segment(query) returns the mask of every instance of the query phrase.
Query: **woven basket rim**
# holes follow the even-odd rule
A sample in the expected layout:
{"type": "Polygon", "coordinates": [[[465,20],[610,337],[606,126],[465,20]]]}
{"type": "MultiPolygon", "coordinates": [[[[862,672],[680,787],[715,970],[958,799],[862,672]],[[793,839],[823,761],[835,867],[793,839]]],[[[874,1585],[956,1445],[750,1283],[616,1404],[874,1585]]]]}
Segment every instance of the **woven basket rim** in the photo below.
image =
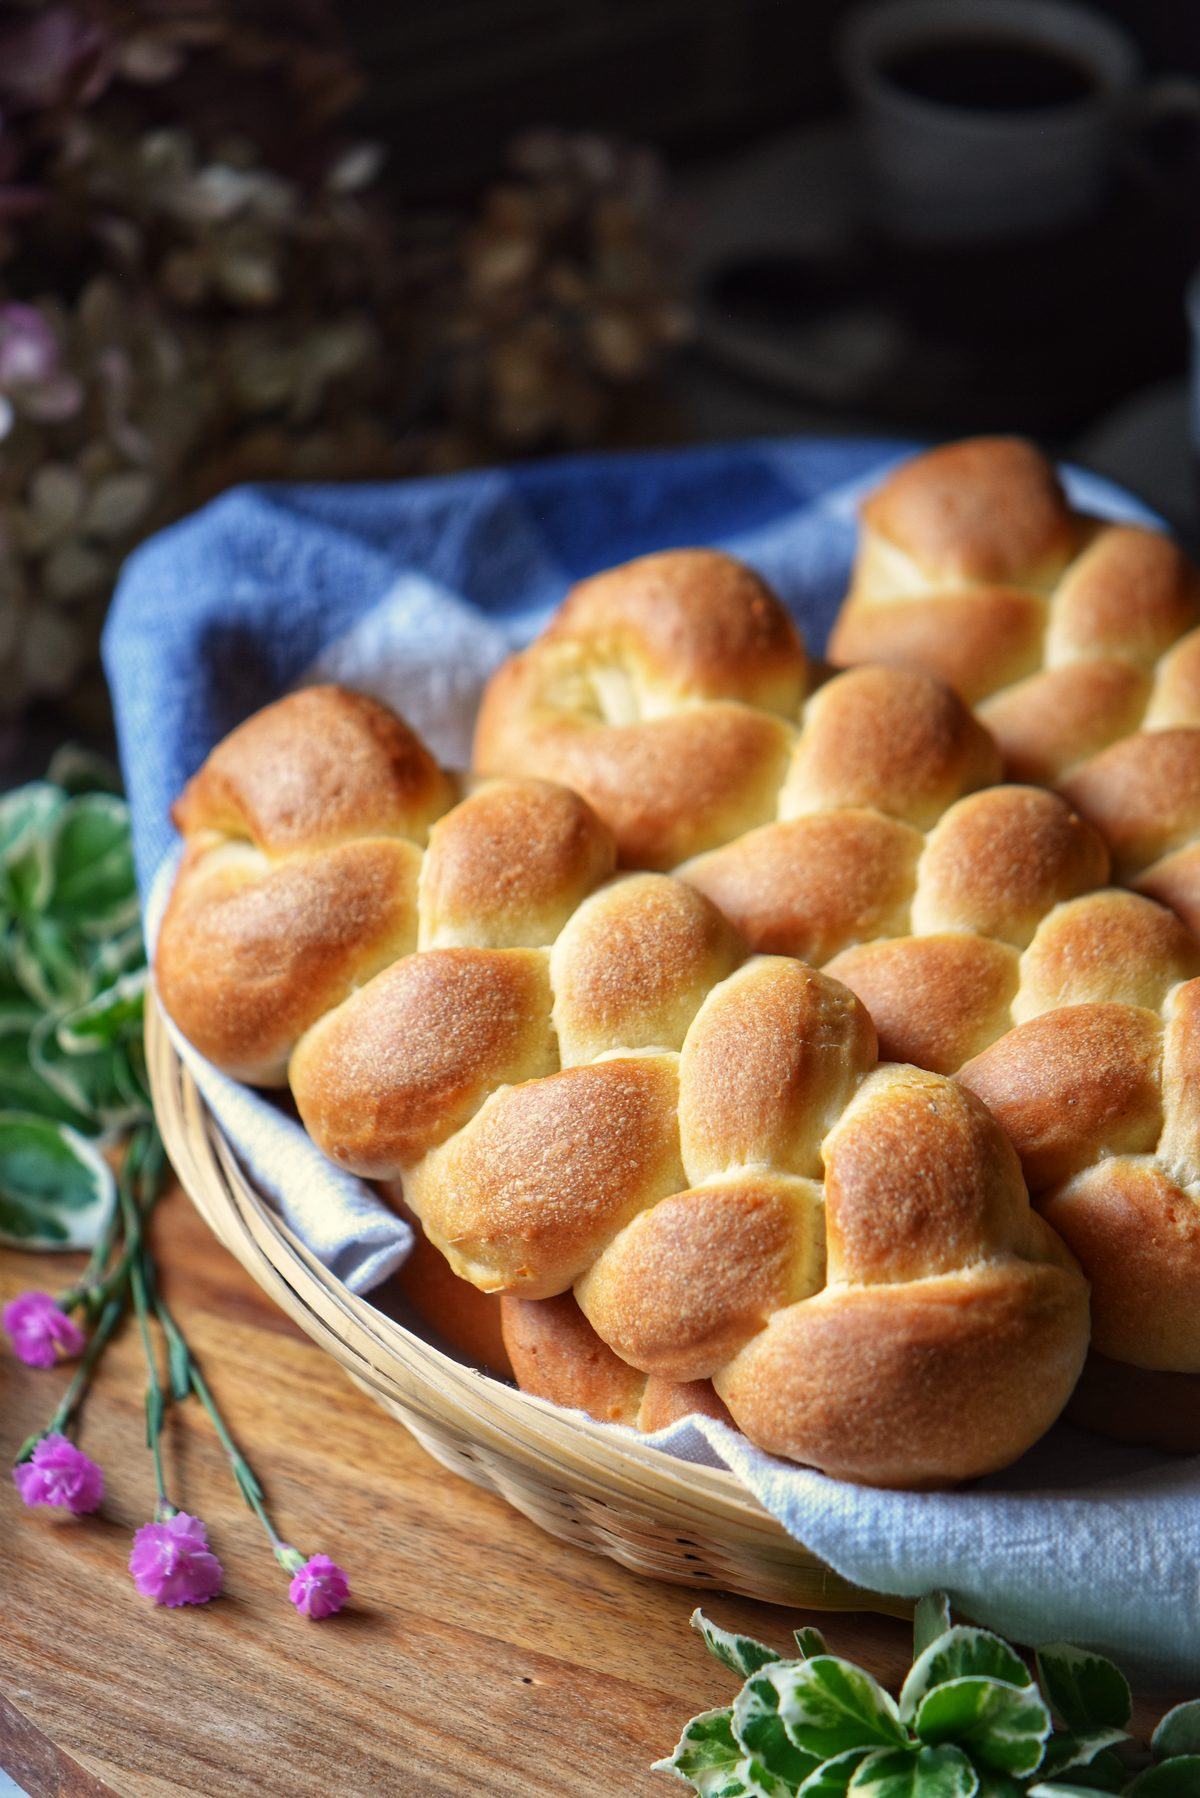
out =
{"type": "MultiPolygon", "coordinates": [[[[146,1002],[146,1046],[151,1087],[160,1129],[181,1184],[214,1233],[271,1298],[351,1376],[412,1429],[421,1421],[451,1437],[501,1456],[517,1484],[526,1478],[541,1495],[558,1489],[636,1519],[673,1546],[702,1547],[688,1532],[731,1552],[752,1555],[760,1568],[777,1565],[783,1582],[797,1569],[822,1578],[825,1608],[866,1608],[911,1615],[911,1601],[854,1587],[813,1555],[725,1468],[683,1460],[656,1446],[527,1393],[455,1358],[348,1287],[326,1269],[256,1188],[170,1039],[152,981],[146,1002]]],[[[737,1590],[736,1576],[721,1582],[737,1590]]]]}

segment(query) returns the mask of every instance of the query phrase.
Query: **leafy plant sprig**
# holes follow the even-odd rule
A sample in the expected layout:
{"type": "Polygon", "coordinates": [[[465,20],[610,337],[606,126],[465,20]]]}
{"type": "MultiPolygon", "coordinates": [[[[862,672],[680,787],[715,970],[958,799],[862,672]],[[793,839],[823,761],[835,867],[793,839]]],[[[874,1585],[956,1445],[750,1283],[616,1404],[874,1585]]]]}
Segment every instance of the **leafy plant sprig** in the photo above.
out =
{"type": "Polygon", "coordinates": [[[103,1302],[93,1283],[108,1258],[118,1227],[115,1178],[103,1151],[130,1129],[152,1119],[142,1040],[145,959],[131,851],[128,810],[108,765],[76,749],[56,754],[46,778],[0,796],[0,1242],[23,1247],[94,1248],[93,1262],[66,1310],[84,1304],[94,1313],[103,1302]]]}
{"type": "Polygon", "coordinates": [[[78,1357],[78,1365],[46,1425],[20,1445],[13,1476],[23,1502],[88,1514],[104,1500],[104,1473],[70,1438],[109,1341],[132,1305],[146,1362],[146,1440],[154,1466],[155,1518],[136,1533],[129,1568],[139,1592],[169,1606],[204,1603],[220,1593],[224,1570],[208,1544],[206,1526],[169,1499],[161,1445],[168,1406],[194,1399],[208,1414],[240,1492],[267,1532],[274,1557],[290,1577],[289,1598],[305,1616],[321,1618],[341,1609],[349,1593],[345,1574],[324,1554],[307,1558],[274,1530],[259,1481],[233,1439],[201,1370],[160,1290],[146,1226],[162,1188],[165,1154],[154,1123],[142,1047],[146,970],[130,844],[129,817],[111,769],[76,750],[58,754],[47,777],[0,798],[0,1241],[21,1247],[92,1248],[81,1278],[59,1296],[26,1291],[5,1307],[2,1320],[17,1356],[36,1367],[78,1357]],[[166,1346],[166,1379],[159,1370],[159,1339],[166,1346]]]}
{"type": "Polygon", "coordinates": [[[1128,1734],[1132,1705],[1129,1685],[1111,1660],[1064,1643],[1043,1647],[1036,1655],[1037,1679],[1014,1649],[991,1631],[953,1624],[945,1595],[933,1593],[916,1606],[913,1665],[896,1699],[865,1670],[829,1652],[819,1630],[796,1630],[797,1658],[784,1658],[759,1640],[722,1630],[697,1609],[691,1619],[712,1654],[745,1682],[730,1705],[701,1713],[690,1721],[672,1755],[656,1763],[706,1798],[979,1798],[1096,1798],[1097,1793],[1128,1794],[1130,1798],[1200,1798],[1200,1700],[1178,1705],[1162,1719],[1146,1747],[1128,1734]]]}

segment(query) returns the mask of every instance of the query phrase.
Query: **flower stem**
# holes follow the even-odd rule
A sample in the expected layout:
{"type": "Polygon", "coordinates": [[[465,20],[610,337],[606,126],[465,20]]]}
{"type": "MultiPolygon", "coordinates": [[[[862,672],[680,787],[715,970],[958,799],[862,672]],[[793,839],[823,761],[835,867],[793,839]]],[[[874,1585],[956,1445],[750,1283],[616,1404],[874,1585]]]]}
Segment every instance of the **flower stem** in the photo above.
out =
{"type": "Polygon", "coordinates": [[[166,1303],[155,1289],[153,1297],[155,1311],[168,1342],[172,1365],[178,1367],[181,1376],[186,1372],[187,1386],[207,1412],[228,1459],[235,1479],[245,1501],[257,1517],[274,1548],[282,1547],[282,1540],[275,1528],[267,1511],[260,1482],[233,1439],[207,1382],[166,1303]]]}
{"type": "Polygon", "coordinates": [[[79,1285],[63,1293],[57,1300],[60,1309],[68,1313],[83,1301],[92,1315],[102,1308],[107,1299],[127,1281],[135,1252],[131,1247],[125,1246],[117,1259],[100,1280],[89,1277],[90,1265],[79,1285]]]}
{"type": "Polygon", "coordinates": [[[159,1446],[166,1403],[150,1331],[150,1316],[156,1317],[166,1344],[171,1399],[180,1402],[193,1394],[207,1412],[244,1500],[260,1522],[277,1556],[288,1548],[275,1529],[265,1504],[262,1486],[231,1435],[215,1399],[168,1304],[159,1291],[154,1261],[145,1240],[144,1225],[158,1194],[164,1161],[161,1141],[152,1127],[134,1133],[119,1184],[125,1231],[124,1259],[128,1259],[130,1286],[147,1361],[147,1441],[153,1452],[160,1509],[167,1504],[159,1446]]]}
{"type": "Polygon", "coordinates": [[[116,1241],[121,1217],[119,1193],[115,1189],[100,1232],[79,1283],[62,1296],[58,1303],[64,1311],[69,1311],[85,1300],[92,1314],[100,1309],[107,1295],[103,1293],[100,1278],[106,1268],[116,1241]]]}
{"type": "Polygon", "coordinates": [[[155,1129],[142,1127],[131,1136],[121,1177],[115,1190],[112,1208],[79,1283],[61,1295],[57,1303],[67,1313],[83,1302],[93,1316],[126,1279],[133,1261],[140,1252],[146,1220],[161,1194],[164,1157],[161,1141],[155,1129]],[[138,1234],[132,1239],[128,1232],[128,1198],[122,1190],[123,1183],[137,1206],[138,1234]],[[126,1222],[126,1239],[116,1263],[108,1268],[120,1222],[126,1222]]]}
{"type": "MultiPolygon", "coordinates": [[[[171,1506],[166,1491],[161,1449],[161,1440],[165,1411],[165,1396],[159,1374],[157,1357],[150,1329],[150,1306],[146,1274],[146,1258],[143,1224],[146,1207],[135,1195],[153,1131],[137,1130],[131,1139],[118,1184],[118,1191],[125,1232],[125,1255],[129,1262],[129,1283],[147,1368],[147,1384],[145,1397],[146,1439],[153,1461],[158,1509],[163,1512],[171,1506]]],[[[143,1195],[146,1189],[143,1181],[140,1189],[143,1195]]]]}

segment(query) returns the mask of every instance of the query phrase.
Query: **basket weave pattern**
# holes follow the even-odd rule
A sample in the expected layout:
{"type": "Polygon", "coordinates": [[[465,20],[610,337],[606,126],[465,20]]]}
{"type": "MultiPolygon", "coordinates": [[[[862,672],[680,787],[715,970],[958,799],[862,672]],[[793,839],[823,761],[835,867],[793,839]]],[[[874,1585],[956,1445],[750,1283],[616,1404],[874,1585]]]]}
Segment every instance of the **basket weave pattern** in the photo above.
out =
{"type": "Polygon", "coordinates": [[[501,1497],[557,1539],[608,1556],[634,1571],[683,1585],[721,1589],[781,1604],[822,1609],[871,1609],[902,1617],[912,1609],[904,1600],[869,1593],[843,1580],[791,1537],[727,1471],[686,1463],[510,1388],[458,1362],[354,1294],[326,1270],[254,1189],[170,1041],[154,997],[148,1000],[146,1038],[151,1082],[160,1129],[182,1186],[221,1242],[295,1323],[338,1360],[350,1377],[408,1429],[440,1464],[501,1497]]]}

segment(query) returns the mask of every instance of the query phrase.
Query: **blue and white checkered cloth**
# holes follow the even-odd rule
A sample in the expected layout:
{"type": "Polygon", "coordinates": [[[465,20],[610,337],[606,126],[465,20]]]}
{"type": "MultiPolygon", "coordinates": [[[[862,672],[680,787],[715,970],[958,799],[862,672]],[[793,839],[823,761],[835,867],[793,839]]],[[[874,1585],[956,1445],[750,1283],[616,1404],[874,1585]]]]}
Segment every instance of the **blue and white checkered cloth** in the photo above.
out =
{"type": "MultiPolygon", "coordinates": [[[[882,443],[806,440],[578,459],[378,487],[243,489],[226,496],[142,546],[126,566],[106,633],[105,651],[134,823],[135,849],[151,934],[177,847],[167,808],[213,744],[250,712],[298,683],[337,678],[392,702],[448,763],[466,763],[474,707],[486,676],[509,649],[530,639],[572,580],[650,549],[693,543],[722,545],[760,570],[794,610],[810,647],[819,650],[846,585],[857,501],[898,449],[882,443]]],[[[1015,1468],[963,1492],[926,1494],[868,1492],[771,1459],[721,1424],[697,1419],[656,1439],[672,1454],[727,1464],[795,1536],[851,1581],[908,1596],[944,1586],[966,1612],[1028,1643],[1063,1637],[1111,1650],[1147,1672],[1200,1673],[1200,1463],[1102,1442],[1062,1424],[1015,1468]]],[[[338,1173],[270,1102],[223,1078],[182,1045],[209,1101],[254,1174],[317,1254],[360,1292],[383,1280],[407,1251],[405,1227],[359,1183],[338,1173]]],[[[1072,473],[1069,484],[1078,503],[1115,516],[1145,518],[1144,510],[1105,483],[1072,473]]]]}

